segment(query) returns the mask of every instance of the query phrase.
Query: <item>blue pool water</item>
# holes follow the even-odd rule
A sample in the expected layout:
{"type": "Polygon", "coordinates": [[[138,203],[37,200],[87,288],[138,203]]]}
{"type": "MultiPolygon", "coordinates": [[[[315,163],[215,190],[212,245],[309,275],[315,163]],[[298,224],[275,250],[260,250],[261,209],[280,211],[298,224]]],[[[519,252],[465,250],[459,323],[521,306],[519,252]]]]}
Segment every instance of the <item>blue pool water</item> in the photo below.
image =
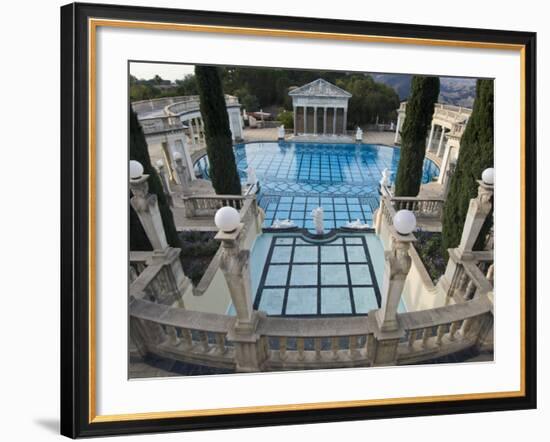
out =
{"type": "MultiPolygon", "coordinates": [[[[356,219],[372,224],[372,216],[379,204],[378,188],[382,172],[386,167],[391,173],[392,180],[396,172],[400,155],[400,149],[380,145],[276,142],[259,142],[235,145],[235,155],[238,169],[244,182],[247,168],[251,167],[255,169],[261,188],[258,198],[259,205],[264,209],[266,216],[264,227],[270,227],[276,219],[291,219],[296,225],[309,229],[314,229],[311,211],[318,207],[323,207],[326,230],[338,227],[356,219]]],[[[429,160],[425,160],[422,182],[427,183],[440,173],[438,167],[429,160]]],[[[206,155],[195,164],[196,174],[208,178],[208,166],[206,155]]]]}

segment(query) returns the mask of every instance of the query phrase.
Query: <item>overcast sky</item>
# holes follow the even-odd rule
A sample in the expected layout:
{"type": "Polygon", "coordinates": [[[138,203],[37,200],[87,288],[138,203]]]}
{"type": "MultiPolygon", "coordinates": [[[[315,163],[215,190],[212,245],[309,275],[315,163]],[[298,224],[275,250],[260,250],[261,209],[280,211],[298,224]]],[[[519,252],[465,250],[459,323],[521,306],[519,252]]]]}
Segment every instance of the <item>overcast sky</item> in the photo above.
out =
{"type": "Polygon", "coordinates": [[[151,79],[157,74],[164,79],[174,81],[178,79],[183,79],[186,75],[194,73],[194,65],[157,63],[140,63],[132,62],[130,65],[130,73],[139,79],[151,79]]]}

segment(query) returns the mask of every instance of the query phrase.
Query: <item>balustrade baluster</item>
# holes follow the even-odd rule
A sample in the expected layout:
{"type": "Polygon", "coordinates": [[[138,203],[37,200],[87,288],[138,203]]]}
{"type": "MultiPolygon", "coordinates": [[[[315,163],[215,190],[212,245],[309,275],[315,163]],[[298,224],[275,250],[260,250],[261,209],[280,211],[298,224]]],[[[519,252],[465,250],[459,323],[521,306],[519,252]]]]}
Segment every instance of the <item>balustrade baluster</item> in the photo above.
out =
{"type": "Polygon", "coordinates": [[[408,346],[409,348],[413,347],[414,343],[414,342],[416,339],[416,330],[409,330],[408,337],[408,346]]]}
{"type": "Polygon", "coordinates": [[[287,338],[285,337],[279,337],[279,357],[282,361],[286,360],[287,356],[287,338]]]}
{"type": "Polygon", "coordinates": [[[462,326],[460,329],[460,335],[463,337],[465,337],[471,328],[473,323],[474,318],[468,318],[463,321],[462,326]]]}
{"type": "Polygon", "coordinates": [[[226,352],[225,341],[225,334],[221,333],[217,333],[215,334],[216,346],[216,353],[219,354],[223,354],[226,352]]]}
{"type": "Polygon", "coordinates": [[[335,361],[336,360],[339,358],[338,352],[339,348],[339,337],[335,336],[334,335],[331,339],[331,349],[333,354],[332,357],[335,361]]]}
{"type": "Polygon", "coordinates": [[[179,339],[177,335],[177,331],[175,327],[171,326],[166,326],[167,330],[168,338],[169,336],[168,342],[170,345],[177,346],[179,343],[179,339]]]}
{"type": "Polygon", "coordinates": [[[474,296],[477,288],[473,280],[470,280],[467,285],[465,295],[465,297],[467,300],[471,300],[474,296]]]}
{"type": "Polygon", "coordinates": [[[486,275],[487,280],[492,284],[493,284],[494,280],[494,264],[490,264],[490,265],[488,268],[486,275]]]}
{"type": "Polygon", "coordinates": [[[192,337],[191,333],[189,329],[180,329],[181,339],[181,340],[183,344],[183,348],[186,350],[191,348],[192,346],[192,337]]]}
{"type": "Polygon", "coordinates": [[[315,339],[314,337],[314,342],[315,358],[318,360],[320,360],[322,356],[321,355],[321,348],[322,338],[316,337],[315,339]]]}
{"type": "Polygon", "coordinates": [[[455,336],[458,329],[461,321],[456,321],[452,323],[451,323],[449,331],[448,337],[450,341],[454,341],[455,340],[455,336]]]}
{"type": "Polygon", "coordinates": [[[203,353],[204,352],[208,352],[209,348],[208,340],[208,336],[207,332],[203,331],[199,331],[199,337],[203,353]]]}
{"type": "Polygon", "coordinates": [[[438,346],[442,344],[442,340],[445,333],[445,325],[440,325],[439,327],[438,325],[437,332],[436,343],[438,346]]]}
{"type": "Polygon", "coordinates": [[[298,337],[297,340],[298,360],[300,361],[304,361],[305,357],[304,346],[304,338],[300,337],[298,337]]]}
{"type": "Polygon", "coordinates": [[[360,353],[358,349],[358,336],[354,335],[353,335],[349,337],[349,341],[350,357],[353,361],[353,359],[357,359],[360,355],[360,353]]]}
{"type": "Polygon", "coordinates": [[[430,332],[430,328],[428,327],[423,329],[422,338],[421,344],[422,348],[426,348],[427,346],[430,332]]]}
{"type": "Polygon", "coordinates": [[[263,350],[264,357],[267,359],[269,359],[270,354],[269,343],[269,338],[266,336],[262,336],[261,341],[262,346],[263,350]]]}

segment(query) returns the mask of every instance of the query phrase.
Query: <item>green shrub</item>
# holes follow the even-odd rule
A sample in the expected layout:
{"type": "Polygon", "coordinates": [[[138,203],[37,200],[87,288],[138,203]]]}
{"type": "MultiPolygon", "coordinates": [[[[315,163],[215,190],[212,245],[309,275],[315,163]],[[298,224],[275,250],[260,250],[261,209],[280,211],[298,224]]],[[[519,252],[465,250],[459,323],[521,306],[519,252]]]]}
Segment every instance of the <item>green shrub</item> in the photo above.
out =
{"type": "MultiPolygon", "coordinates": [[[[446,256],[448,248],[454,248],[459,245],[466,216],[471,198],[476,198],[478,186],[477,180],[479,180],[484,169],[493,166],[493,107],[494,101],[493,80],[477,80],[476,97],[472,113],[461,140],[459,155],[455,171],[451,179],[449,191],[443,212],[442,249],[446,256]]],[[[492,224],[492,214],[489,214],[476,243],[475,249],[482,248],[484,239],[492,224]]]]}

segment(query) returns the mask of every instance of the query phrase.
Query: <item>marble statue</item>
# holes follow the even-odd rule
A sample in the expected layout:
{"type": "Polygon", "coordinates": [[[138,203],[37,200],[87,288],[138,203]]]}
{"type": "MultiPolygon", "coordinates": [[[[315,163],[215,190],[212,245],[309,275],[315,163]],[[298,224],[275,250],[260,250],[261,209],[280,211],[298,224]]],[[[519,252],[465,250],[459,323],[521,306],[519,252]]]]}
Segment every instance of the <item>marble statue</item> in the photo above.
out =
{"type": "Polygon", "coordinates": [[[312,213],[313,221],[315,226],[316,234],[320,235],[324,234],[324,210],[321,206],[317,208],[312,210],[311,215],[312,213]]]}

